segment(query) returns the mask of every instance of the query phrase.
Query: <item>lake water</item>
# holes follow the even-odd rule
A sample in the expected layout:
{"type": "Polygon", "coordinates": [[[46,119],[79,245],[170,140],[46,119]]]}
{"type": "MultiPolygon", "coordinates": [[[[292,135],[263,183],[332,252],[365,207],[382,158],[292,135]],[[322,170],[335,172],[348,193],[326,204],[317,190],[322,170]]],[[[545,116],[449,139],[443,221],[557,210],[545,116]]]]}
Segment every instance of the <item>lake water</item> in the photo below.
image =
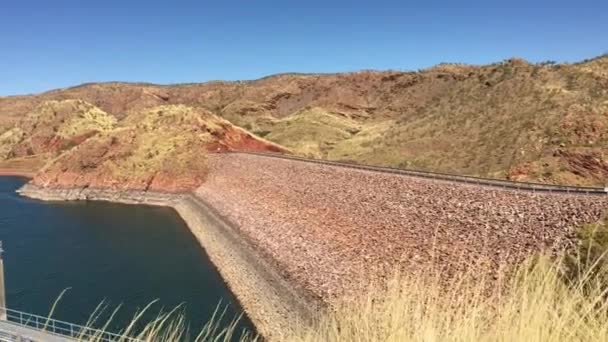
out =
{"type": "MultiPolygon", "coordinates": [[[[167,311],[181,304],[193,336],[207,322],[220,302],[226,311],[223,325],[240,314],[242,310],[203,250],[180,217],[170,208],[97,202],[44,202],[21,197],[14,191],[27,181],[17,177],[0,177],[0,238],[3,242],[7,307],[40,315],[47,316],[54,301],[64,289],[68,289],[56,308],[53,318],[83,325],[102,301],[112,309],[121,306],[111,325],[111,330],[125,327],[137,311],[157,299],[145,318],[150,319],[162,310],[167,311]]],[[[244,314],[237,329],[254,329],[249,319],[244,314]]]]}

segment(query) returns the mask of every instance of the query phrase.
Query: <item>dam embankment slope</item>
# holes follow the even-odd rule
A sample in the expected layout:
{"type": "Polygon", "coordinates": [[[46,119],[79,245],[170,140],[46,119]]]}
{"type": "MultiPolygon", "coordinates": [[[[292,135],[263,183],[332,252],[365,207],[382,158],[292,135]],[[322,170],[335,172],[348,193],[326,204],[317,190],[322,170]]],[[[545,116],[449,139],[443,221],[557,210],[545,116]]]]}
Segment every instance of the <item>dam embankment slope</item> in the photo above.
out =
{"type": "Polygon", "coordinates": [[[407,271],[437,263],[448,273],[461,272],[472,266],[484,264],[496,269],[503,264],[514,264],[539,251],[559,251],[573,243],[576,227],[599,220],[608,208],[608,196],[592,196],[522,192],[392,174],[255,155],[231,153],[209,155],[206,181],[192,193],[175,195],[146,192],[112,191],[90,189],[50,189],[27,185],[22,190],[23,195],[44,199],[86,199],[173,206],[186,222],[262,334],[268,337],[277,336],[295,320],[310,318],[318,309],[340,297],[354,295],[367,288],[370,281],[380,281],[388,277],[397,269],[407,271]]]}
{"type": "Polygon", "coordinates": [[[608,196],[591,196],[522,192],[327,165],[255,155],[233,153],[209,155],[210,171],[205,183],[195,193],[237,226],[241,233],[278,264],[287,279],[302,286],[316,297],[327,302],[342,296],[353,295],[367,288],[369,281],[381,280],[391,275],[396,268],[407,271],[436,262],[448,272],[458,272],[482,262],[494,266],[517,263],[531,254],[545,250],[560,250],[572,243],[576,227],[600,219],[608,207],[608,196]]]}

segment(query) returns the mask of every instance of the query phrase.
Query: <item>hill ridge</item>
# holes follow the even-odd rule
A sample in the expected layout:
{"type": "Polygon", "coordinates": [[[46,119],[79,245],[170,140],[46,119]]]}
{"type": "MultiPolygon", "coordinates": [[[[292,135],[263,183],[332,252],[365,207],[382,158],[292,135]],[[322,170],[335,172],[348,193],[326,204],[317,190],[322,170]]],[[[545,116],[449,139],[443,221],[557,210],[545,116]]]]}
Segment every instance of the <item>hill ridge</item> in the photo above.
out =
{"type": "Polygon", "coordinates": [[[254,134],[286,147],[299,155],[377,165],[519,180],[578,185],[604,185],[608,177],[608,69],[608,56],[602,55],[584,62],[555,64],[551,61],[534,63],[515,58],[481,66],[445,63],[420,71],[361,71],[345,73],[319,74],[282,73],[250,81],[227,81],[169,85],[157,85],[146,83],[92,83],[32,96],[0,98],[0,135],[14,127],[20,119],[45,101],[75,99],[83,100],[114,117],[119,124],[134,114],[162,105],[183,105],[208,111],[254,134]]]}

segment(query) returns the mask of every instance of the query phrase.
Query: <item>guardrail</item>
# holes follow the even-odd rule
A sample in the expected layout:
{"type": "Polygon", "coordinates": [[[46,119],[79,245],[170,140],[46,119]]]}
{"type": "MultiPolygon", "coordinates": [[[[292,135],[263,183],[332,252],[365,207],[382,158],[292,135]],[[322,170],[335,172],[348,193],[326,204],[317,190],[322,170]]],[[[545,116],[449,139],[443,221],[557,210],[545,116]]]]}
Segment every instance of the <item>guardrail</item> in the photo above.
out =
{"type": "Polygon", "coordinates": [[[480,177],[459,175],[444,173],[386,167],[382,167],[351,163],[340,162],[302,157],[272,152],[226,151],[229,153],[257,155],[267,157],[285,159],[341,167],[385,173],[397,174],[401,175],[471,184],[489,187],[531,192],[567,193],[589,195],[608,195],[608,188],[558,185],[528,182],[520,182],[480,177]]]}
{"type": "Polygon", "coordinates": [[[121,341],[130,342],[142,342],[140,340],[105,331],[45,317],[11,309],[5,308],[0,308],[0,311],[6,312],[6,321],[24,327],[47,333],[77,340],[107,342],[121,341]]]}

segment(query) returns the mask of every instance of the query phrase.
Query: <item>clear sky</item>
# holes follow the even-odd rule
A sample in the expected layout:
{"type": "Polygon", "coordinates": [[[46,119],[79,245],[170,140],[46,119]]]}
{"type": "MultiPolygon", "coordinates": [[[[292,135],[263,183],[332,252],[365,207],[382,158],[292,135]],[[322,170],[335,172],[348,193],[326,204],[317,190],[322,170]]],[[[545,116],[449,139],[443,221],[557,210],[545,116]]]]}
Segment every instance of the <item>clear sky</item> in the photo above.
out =
{"type": "Polygon", "coordinates": [[[608,1],[530,1],[510,0],[440,1],[339,0],[277,1],[255,0],[230,1],[74,0],[3,0],[0,4],[0,95],[32,93],[86,82],[118,80],[163,83],[199,82],[210,80],[252,79],[279,72],[332,72],[377,69],[417,70],[442,62],[488,63],[516,56],[532,61],[576,61],[608,52],[608,1]]]}

